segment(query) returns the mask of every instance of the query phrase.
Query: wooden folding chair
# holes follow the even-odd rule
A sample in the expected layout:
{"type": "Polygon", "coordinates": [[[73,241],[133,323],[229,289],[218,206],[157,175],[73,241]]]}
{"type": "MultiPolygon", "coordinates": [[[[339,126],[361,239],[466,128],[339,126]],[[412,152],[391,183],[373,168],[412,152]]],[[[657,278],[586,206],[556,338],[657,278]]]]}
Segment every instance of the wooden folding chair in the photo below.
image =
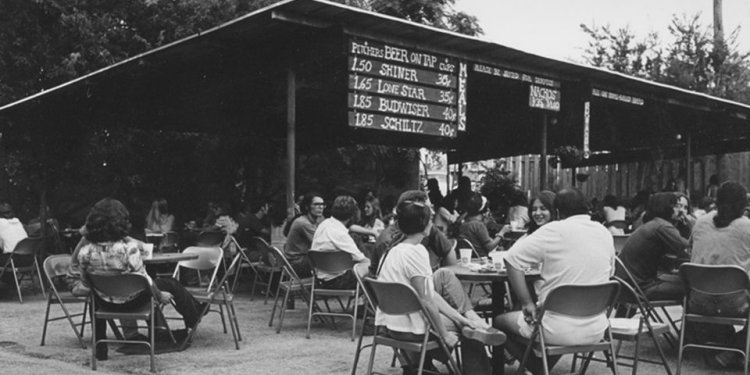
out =
{"type": "Polygon", "coordinates": [[[84,327],[86,323],[86,318],[88,306],[88,298],[75,296],[69,291],[59,292],[55,284],[56,279],[66,276],[72,259],[71,255],[64,254],[50,256],[44,261],[43,266],[45,277],[49,286],[47,297],[47,304],[40,346],[44,346],[47,331],[47,327],[49,322],[67,319],[77,338],[82,348],[86,349],[86,345],[83,336],[84,327]],[[59,305],[62,310],[64,315],[54,317],[50,317],[50,309],[53,304],[59,305]],[[83,303],[83,308],[81,312],[71,314],[67,307],[70,305],[83,303]],[[72,320],[77,317],[81,317],[81,321],[77,323],[72,320]]]}

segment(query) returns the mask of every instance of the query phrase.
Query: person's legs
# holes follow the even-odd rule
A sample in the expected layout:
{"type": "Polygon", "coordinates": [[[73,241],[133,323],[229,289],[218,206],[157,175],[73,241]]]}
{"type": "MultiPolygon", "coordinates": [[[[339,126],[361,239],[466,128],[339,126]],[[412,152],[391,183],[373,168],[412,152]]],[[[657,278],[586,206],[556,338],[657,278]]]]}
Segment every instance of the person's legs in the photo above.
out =
{"type": "MultiPolygon", "coordinates": [[[[517,359],[522,360],[524,354],[527,346],[519,340],[519,337],[529,339],[533,331],[533,327],[525,322],[522,311],[513,311],[497,316],[494,321],[494,326],[507,334],[509,339],[506,342],[506,350],[517,359]]],[[[533,350],[526,361],[525,368],[535,374],[544,374],[542,358],[536,356],[533,350]]],[[[552,369],[562,356],[547,356],[548,369],[552,369]]]]}
{"type": "Polygon", "coordinates": [[[464,289],[462,285],[453,272],[447,269],[442,268],[437,270],[433,273],[433,279],[435,290],[449,305],[463,315],[468,311],[472,311],[473,307],[471,301],[464,289]]]}
{"type": "Polygon", "coordinates": [[[682,282],[678,275],[666,274],[658,276],[658,281],[643,289],[643,292],[650,301],[667,300],[682,300],[684,297],[684,290],[682,282]]]}
{"type": "Polygon", "coordinates": [[[158,288],[162,291],[168,292],[174,296],[175,309],[183,316],[186,328],[193,328],[197,322],[203,309],[201,304],[175,279],[171,278],[157,278],[155,282],[158,288]]]}

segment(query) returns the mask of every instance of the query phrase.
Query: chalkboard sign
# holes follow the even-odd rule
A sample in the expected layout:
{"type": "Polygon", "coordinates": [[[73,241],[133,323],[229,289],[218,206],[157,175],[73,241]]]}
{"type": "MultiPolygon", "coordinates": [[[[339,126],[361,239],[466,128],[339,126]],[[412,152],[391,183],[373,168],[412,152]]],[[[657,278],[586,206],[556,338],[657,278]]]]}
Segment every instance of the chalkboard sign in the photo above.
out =
{"type": "Polygon", "coordinates": [[[420,51],[413,49],[364,39],[351,37],[348,43],[348,125],[353,127],[449,137],[456,137],[459,120],[465,121],[465,79],[461,82],[459,75],[460,70],[459,61],[455,58],[420,51]]]}
{"type": "Polygon", "coordinates": [[[533,85],[530,85],[529,106],[533,108],[537,108],[555,111],[559,111],[561,106],[560,101],[561,96],[560,91],[552,88],[533,85]]]}

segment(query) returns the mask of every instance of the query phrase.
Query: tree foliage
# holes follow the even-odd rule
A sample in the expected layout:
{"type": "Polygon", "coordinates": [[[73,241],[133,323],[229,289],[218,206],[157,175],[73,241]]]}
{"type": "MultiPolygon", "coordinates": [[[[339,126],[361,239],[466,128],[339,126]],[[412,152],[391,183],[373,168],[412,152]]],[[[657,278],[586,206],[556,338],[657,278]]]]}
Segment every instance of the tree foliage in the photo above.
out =
{"type": "Polygon", "coordinates": [[[750,104],[750,53],[739,51],[737,44],[738,29],[731,33],[723,43],[714,41],[711,27],[702,24],[699,15],[689,16],[678,16],[674,15],[669,26],[670,42],[664,44],[657,33],[650,33],[640,41],[628,27],[613,29],[609,26],[593,26],[581,25],[581,29],[589,36],[589,42],[583,57],[584,61],[591,65],[643,78],[750,104]]]}

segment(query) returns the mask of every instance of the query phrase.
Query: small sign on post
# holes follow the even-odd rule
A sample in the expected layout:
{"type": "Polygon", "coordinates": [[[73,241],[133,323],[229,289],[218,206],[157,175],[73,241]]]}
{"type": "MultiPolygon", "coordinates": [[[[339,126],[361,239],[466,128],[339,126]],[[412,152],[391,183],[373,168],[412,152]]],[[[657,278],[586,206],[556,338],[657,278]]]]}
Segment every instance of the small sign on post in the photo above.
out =
{"type": "Polygon", "coordinates": [[[529,106],[533,108],[538,108],[547,110],[558,111],[560,110],[561,102],[561,94],[559,90],[552,88],[533,85],[530,85],[529,106]]]}

